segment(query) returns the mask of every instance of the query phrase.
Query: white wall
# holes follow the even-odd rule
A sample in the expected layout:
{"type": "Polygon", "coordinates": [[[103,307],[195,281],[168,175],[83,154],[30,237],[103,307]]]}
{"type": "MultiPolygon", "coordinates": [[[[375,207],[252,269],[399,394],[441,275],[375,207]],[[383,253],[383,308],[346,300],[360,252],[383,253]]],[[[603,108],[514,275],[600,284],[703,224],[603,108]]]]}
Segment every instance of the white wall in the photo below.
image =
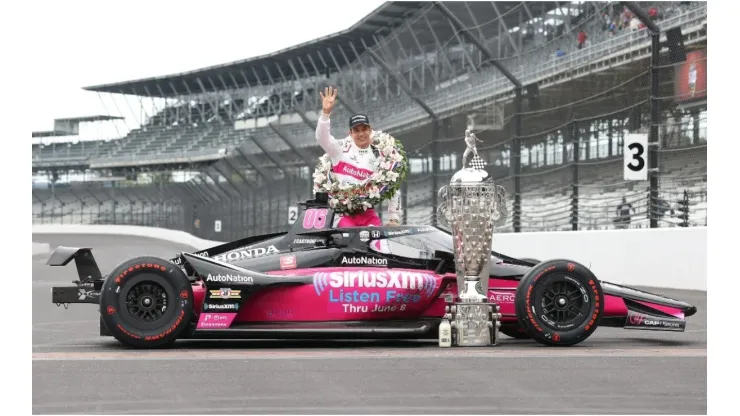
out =
{"type": "Polygon", "coordinates": [[[613,230],[594,231],[525,233],[507,233],[494,236],[494,250],[516,257],[527,257],[542,260],[561,258],[571,259],[589,267],[599,279],[620,284],[649,286],[707,291],[707,227],[690,227],[684,228],[613,230]]]}
{"type": "MultiPolygon", "coordinates": [[[[541,260],[560,258],[571,259],[591,268],[599,279],[619,284],[634,285],[707,291],[707,227],[702,227],[682,228],[613,230],[566,232],[510,233],[494,235],[493,249],[510,256],[534,258],[541,260]]],[[[157,238],[189,245],[199,250],[220,244],[223,242],[203,240],[184,232],[150,227],[103,225],[34,225],[32,233],[37,234],[118,234],[157,238]]]]}

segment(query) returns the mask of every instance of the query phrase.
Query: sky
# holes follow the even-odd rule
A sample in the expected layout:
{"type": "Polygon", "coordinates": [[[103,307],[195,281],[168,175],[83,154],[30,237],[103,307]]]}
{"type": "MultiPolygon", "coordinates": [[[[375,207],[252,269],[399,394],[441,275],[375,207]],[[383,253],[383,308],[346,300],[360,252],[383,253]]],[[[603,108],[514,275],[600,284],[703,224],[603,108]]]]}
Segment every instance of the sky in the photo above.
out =
{"type": "MultiPolygon", "coordinates": [[[[103,114],[128,116],[128,126],[139,117],[138,99],[129,107],[121,100],[117,100],[117,109],[108,94],[84,91],[81,87],[171,74],[253,57],[302,43],[349,28],[384,2],[375,0],[348,1],[324,0],[318,2],[286,1],[172,1],[168,0],[112,2],[71,0],[44,3],[43,11],[34,15],[34,28],[49,34],[42,37],[33,36],[25,65],[32,72],[35,107],[30,126],[32,131],[45,131],[53,129],[53,119],[103,114]]],[[[94,135],[102,128],[100,124],[83,126],[82,136],[94,135]]]]}

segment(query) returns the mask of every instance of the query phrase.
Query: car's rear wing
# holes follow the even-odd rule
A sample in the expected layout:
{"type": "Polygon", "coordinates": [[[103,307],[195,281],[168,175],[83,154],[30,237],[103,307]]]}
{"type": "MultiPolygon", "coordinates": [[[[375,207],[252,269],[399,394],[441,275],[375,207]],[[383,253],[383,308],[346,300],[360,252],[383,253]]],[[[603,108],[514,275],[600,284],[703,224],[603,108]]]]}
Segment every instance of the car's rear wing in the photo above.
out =
{"type": "Polygon", "coordinates": [[[81,248],[58,246],[54,251],[46,264],[52,266],[65,266],[74,258],[80,282],[84,282],[102,280],[102,275],[92,253],[91,248],[81,248]]]}
{"type": "Polygon", "coordinates": [[[93,256],[91,248],[82,248],[59,246],[53,252],[46,264],[52,266],[67,266],[74,259],[79,279],[73,282],[77,286],[55,287],[52,288],[52,302],[58,305],[73,303],[89,303],[98,304],[103,281],[103,277],[93,256]]]}

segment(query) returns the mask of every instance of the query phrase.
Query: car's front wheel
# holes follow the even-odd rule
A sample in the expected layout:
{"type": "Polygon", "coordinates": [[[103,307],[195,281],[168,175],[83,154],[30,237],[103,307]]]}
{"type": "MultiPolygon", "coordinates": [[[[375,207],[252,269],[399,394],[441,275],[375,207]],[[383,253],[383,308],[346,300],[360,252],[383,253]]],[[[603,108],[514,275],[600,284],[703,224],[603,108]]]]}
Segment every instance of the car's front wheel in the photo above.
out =
{"type": "Polygon", "coordinates": [[[519,282],[515,298],[515,307],[519,324],[536,341],[543,344],[557,346],[570,346],[581,342],[589,337],[598,325],[604,310],[604,295],[599,281],[589,269],[579,263],[567,260],[551,260],[542,262],[530,270],[519,282]]]}

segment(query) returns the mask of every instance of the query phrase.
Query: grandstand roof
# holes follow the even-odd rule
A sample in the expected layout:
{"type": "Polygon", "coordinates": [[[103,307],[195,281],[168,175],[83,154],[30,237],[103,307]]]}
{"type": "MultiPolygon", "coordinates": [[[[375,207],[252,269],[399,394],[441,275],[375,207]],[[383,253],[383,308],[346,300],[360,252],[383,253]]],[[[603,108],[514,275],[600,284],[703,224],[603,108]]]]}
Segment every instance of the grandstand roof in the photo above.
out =
{"type": "Polygon", "coordinates": [[[54,119],[54,129],[47,131],[40,131],[32,132],[32,138],[60,136],[69,136],[78,134],[78,129],[77,125],[80,123],[101,121],[124,120],[125,117],[104,115],[93,115],[95,116],[90,116],[66,118],[54,119]]]}
{"type": "Polygon", "coordinates": [[[76,135],[76,133],[69,132],[60,130],[51,130],[49,131],[38,131],[32,132],[32,138],[48,137],[63,136],[69,136],[76,135]]]}
{"type": "MultiPolygon", "coordinates": [[[[386,2],[350,28],[343,31],[268,54],[234,62],[171,75],[86,87],[82,88],[91,91],[162,97],[186,95],[203,91],[223,90],[219,76],[223,77],[223,82],[231,86],[236,82],[240,88],[245,85],[272,84],[271,79],[281,79],[281,71],[288,78],[294,77],[288,59],[306,56],[310,51],[332,47],[341,48],[348,57],[354,56],[354,52],[349,46],[349,42],[353,43],[359,55],[365,50],[362,39],[368,47],[374,44],[373,34],[377,34],[381,30],[390,30],[403,22],[406,16],[419,10],[427,2],[386,2]],[[210,76],[214,78],[215,89],[205,78],[210,76]]],[[[310,75],[324,74],[327,69],[336,71],[331,62],[314,61],[319,73],[312,67],[305,66],[310,75]]],[[[297,70],[303,73],[302,68],[298,66],[297,70]]]]}
{"type": "MultiPolygon", "coordinates": [[[[407,18],[432,3],[426,2],[397,1],[385,3],[347,30],[264,55],[220,65],[170,75],[85,87],[89,91],[104,92],[156,97],[172,97],[216,91],[222,91],[228,88],[271,84],[284,76],[288,79],[296,78],[291,63],[301,77],[321,75],[328,71],[333,72],[352,61],[368,47],[375,45],[375,36],[384,35],[404,23],[407,18]],[[304,58],[318,50],[323,52],[332,47],[337,63],[330,59],[314,59],[310,63],[304,58]]],[[[493,9],[490,2],[443,2],[471,28],[485,22],[476,22],[468,17],[472,14],[480,16],[491,15],[493,9]]],[[[454,35],[454,30],[443,15],[433,11],[427,16],[436,34],[416,33],[417,39],[422,45],[434,42],[435,37],[447,38],[454,35]]],[[[494,2],[507,28],[517,27],[523,17],[521,10],[511,12],[523,3],[517,2],[494,2]]],[[[540,15],[559,6],[559,2],[528,2],[527,14],[540,15]]]]}
{"type": "Polygon", "coordinates": [[[96,115],[94,116],[75,117],[69,118],[65,118],[55,119],[55,122],[70,122],[75,123],[75,122],[79,123],[101,121],[124,120],[124,117],[117,116],[101,115],[96,115]]]}

